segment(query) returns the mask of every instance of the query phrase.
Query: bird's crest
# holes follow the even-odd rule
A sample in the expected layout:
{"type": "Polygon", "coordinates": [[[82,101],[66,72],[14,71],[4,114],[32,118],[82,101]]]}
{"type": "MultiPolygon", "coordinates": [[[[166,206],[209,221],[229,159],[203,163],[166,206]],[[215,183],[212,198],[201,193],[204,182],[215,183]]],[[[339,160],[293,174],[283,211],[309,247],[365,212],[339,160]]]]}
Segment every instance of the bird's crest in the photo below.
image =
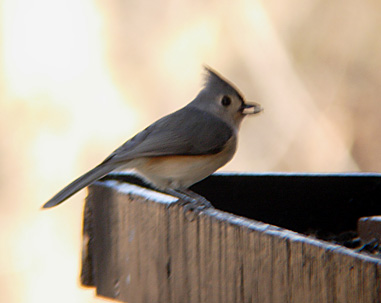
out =
{"type": "Polygon", "coordinates": [[[232,94],[236,93],[240,98],[242,100],[243,100],[243,96],[241,92],[231,83],[211,68],[208,66],[204,66],[205,71],[204,86],[206,88],[208,88],[217,91],[227,91],[227,93],[231,93],[232,94]]]}

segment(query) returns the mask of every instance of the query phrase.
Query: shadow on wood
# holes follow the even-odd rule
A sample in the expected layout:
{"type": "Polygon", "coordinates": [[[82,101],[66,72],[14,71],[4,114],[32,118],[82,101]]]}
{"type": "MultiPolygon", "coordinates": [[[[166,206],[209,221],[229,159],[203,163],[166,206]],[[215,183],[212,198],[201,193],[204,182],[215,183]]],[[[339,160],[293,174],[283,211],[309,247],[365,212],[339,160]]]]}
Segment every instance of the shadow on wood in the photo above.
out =
{"type": "Polygon", "coordinates": [[[133,175],[111,175],[90,187],[85,209],[84,224],[84,243],[82,273],[82,284],[89,286],[95,286],[99,295],[130,303],[143,302],[281,302],[381,302],[381,259],[357,253],[344,247],[335,245],[296,233],[314,229],[329,233],[356,229],[356,222],[359,217],[380,214],[381,175],[374,174],[360,175],[312,175],[278,174],[234,175],[222,174],[212,175],[192,188],[210,200],[216,208],[204,211],[191,220],[181,207],[170,205],[177,199],[142,187],[143,183],[133,175]],[[231,214],[218,209],[236,213],[231,214]]]}

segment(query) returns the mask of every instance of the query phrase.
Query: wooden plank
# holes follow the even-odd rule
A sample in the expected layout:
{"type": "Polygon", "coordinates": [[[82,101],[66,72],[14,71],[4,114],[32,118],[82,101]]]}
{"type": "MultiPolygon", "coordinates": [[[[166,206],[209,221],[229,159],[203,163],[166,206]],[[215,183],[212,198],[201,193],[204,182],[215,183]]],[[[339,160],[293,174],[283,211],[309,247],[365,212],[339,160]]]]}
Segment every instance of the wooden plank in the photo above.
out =
{"type": "MultiPolygon", "coordinates": [[[[211,227],[211,232],[212,236],[211,243],[211,255],[210,255],[212,270],[212,277],[213,281],[215,281],[212,285],[213,298],[214,302],[221,302],[222,298],[221,289],[222,289],[221,282],[225,278],[221,274],[221,260],[222,262],[221,255],[221,222],[217,219],[215,217],[211,217],[212,224],[211,227]]],[[[208,215],[208,212],[205,213],[208,215]]]]}
{"type": "MultiPolygon", "coordinates": [[[[134,271],[125,277],[126,282],[130,282],[130,289],[129,294],[134,294],[130,301],[135,302],[148,302],[157,301],[161,293],[161,284],[168,279],[161,280],[166,268],[166,264],[165,247],[162,247],[163,243],[159,243],[160,231],[164,231],[159,227],[166,223],[156,219],[163,205],[157,204],[154,208],[151,204],[139,199],[130,202],[130,206],[131,215],[129,219],[133,222],[133,227],[128,234],[128,244],[133,247],[134,264],[133,269],[134,271]],[[145,289],[140,286],[144,284],[151,286],[145,289]]],[[[123,254],[123,258],[128,258],[128,255],[123,254]]]]}
{"type": "Polygon", "coordinates": [[[324,266],[323,271],[324,277],[319,279],[324,279],[325,282],[324,287],[325,285],[325,290],[326,302],[333,303],[337,301],[336,297],[336,293],[337,285],[335,277],[337,272],[336,263],[332,261],[334,258],[335,253],[333,249],[327,249],[326,247],[325,251],[326,251],[323,257],[323,262],[324,266]]]}
{"type": "MultiPolygon", "coordinates": [[[[252,275],[251,279],[252,291],[250,292],[252,297],[252,302],[264,302],[262,297],[262,289],[260,289],[260,284],[262,279],[265,279],[265,277],[260,277],[261,271],[260,272],[262,262],[260,261],[259,254],[260,249],[259,240],[259,232],[249,229],[250,233],[250,244],[248,248],[250,249],[250,254],[247,255],[249,259],[252,267],[251,273],[252,275]]],[[[250,275],[250,272],[247,273],[250,275]]]]}
{"type": "Polygon", "coordinates": [[[254,262],[253,263],[254,258],[253,254],[254,252],[254,248],[253,233],[246,226],[240,229],[241,233],[242,249],[244,253],[242,255],[242,279],[243,295],[242,293],[243,301],[241,302],[248,303],[255,302],[254,299],[257,286],[254,281],[253,277],[255,273],[254,262]]]}
{"type": "Polygon", "coordinates": [[[227,252],[227,248],[229,245],[227,238],[227,230],[228,226],[226,222],[222,220],[219,222],[220,236],[220,268],[221,278],[219,284],[220,282],[220,288],[221,294],[220,298],[222,303],[226,303],[231,302],[231,294],[230,289],[228,283],[230,281],[225,278],[228,276],[228,264],[227,260],[228,256],[227,252]]]}
{"type": "Polygon", "coordinates": [[[93,220],[94,218],[92,209],[93,205],[92,200],[93,198],[90,194],[86,199],[83,218],[82,239],[82,255],[81,270],[80,279],[82,286],[86,286],[88,287],[95,286],[93,269],[94,265],[93,260],[93,244],[94,246],[93,220]]]}
{"type": "Polygon", "coordinates": [[[225,258],[226,266],[226,274],[225,278],[226,282],[225,284],[227,289],[227,296],[228,302],[236,303],[238,301],[239,291],[238,293],[239,273],[239,258],[237,248],[237,233],[234,225],[229,222],[226,226],[225,242],[226,260],[225,258]]]}
{"type": "Polygon", "coordinates": [[[184,212],[182,207],[176,206],[168,208],[153,192],[147,195],[148,190],[126,190],[123,185],[108,182],[107,184],[97,183],[91,187],[89,202],[93,207],[90,233],[94,234],[93,244],[88,251],[88,257],[93,260],[93,278],[98,294],[130,303],[151,302],[209,302],[262,302],[267,303],[288,302],[365,302],[381,302],[381,260],[365,255],[361,255],[342,247],[315,240],[286,230],[212,209],[196,215],[192,221],[184,212]]]}
{"type": "Polygon", "coordinates": [[[375,277],[371,280],[373,281],[368,284],[370,285],[374,284],[373,285],[372,289],[373,289],[374,302],[380,303],[381,301],[381,264],[379,263],[377,264],[373,264],[374,268],[375,266],[376,268],[374,271],[374,275],[371,276],[375,277]]]}
{"type": "Polygon", "coordinates": [[[366,261],[364,262],[358,260],[359,263],[358,266],[360,282],[358,286],[356,286],[360,288],[359,297],[359,302],[381,302],[381,295],[380,291],[381,285],[380,277],[379,272],[380,267],[372,263],[366,261]]]}
{"type": "Polygon", "coordinates": [[[131,299],[133,286],[137,283],[134,277],[132,279],[132,274],[134,271],[134,262],[131,261],[134,260],[133,252],[135,247],[136,247],[134,242],[135,236],[135,227],[133,221],[134,216],[133,205],[127,200],[124,204],[119,200],[124,200],[123,197],[118,197],[119,202],[118,207],[119,222],[121,222],[118,229],[120,241],[115,249],[120,251],[118,260],[120,268],[123,268],[119,278],[122,284],[119,291],[119,298],[124,298],[130,301],[131,299]]]}
{"type": "Polygon", "coordinates": [[[303,285],[303,289],[309,294],[308,298],[309,302],[317,303],[321,303],[319,296],[319,284],[321,280],[321,272],[316,270],[317,265],[318,253],[318,247],[309,245],[302,243],[302,259],[303,281],[302,279],[303,285]]]}
{"type": "Polygon", "coordinates": [[[304,275],[303,266],[304,266],[303,243],[298,241],[292,241],[290,244],[290,281],[292,298],[294,302],[301,302],[301,300],[306,300],[307,303],[309,299],[309,295],[304,285],[304,279],[305,279],[304,275]]]}
{"type": "Polygon", "coordinates": [[[186,227],[184,231],[184,241],[185,257],[187,272],[187,290],[188,302],[192,303],[196,303],[200,302],[200,291],[201,287],[200,278],[201,275],[200,270],[200,249],[199,245],[200,239],[199,230],[200,220],[199,216],[196,216],[192,219],[187,213],[184,217],[184,226],[186,227]]]}
{"type": "Polygon", "coordinates": [[[219,298],[219,270],[218,265],[219,261],[218,258],[219,244],[217,240],[219,236],[219,226],[218,222],[206,214],[208,212],[200,214],[199,218],[200,226],[200,236],[199,240],[200,248],[200,302],[217,302],[219,298]]]}
{"type": "Polygon", "coordinates": [[[304,252],[310,256],[309,277],[310,288],[311,298],[311,302],[315,303],[326,302],[328,301],[328,297],[325,291],[330,284],[327,280],[324,270],[326,264],[324,254],[325,256],[326,250],[321,247],[317,246],[308,245],[304,245],[304,252]]]}
{"type": "Polygon", "coordinates": [[[144,281],[141,277],[140,268],[146,264],[141,264],[141,255],[148,253],[140,250],[140,241],[143,241],[140,231],[141,225],[141,221],[140,210],[142,207],[135,198],[130,196],[129,199],[131,202],[127,200],[126,203],[121,202],[125,199],[120,200],[119,209],[125,209],[118,212],[124,215],[123,223],[120,228],[122,242],[120,246],[114,249],[120,250],[120,259],[121,263],[120,266],[124,269],[121,278],[125,283],[123,288],[120,292],[118,299],[130,302],[141,302],[142,292],[142,282],[144,281]]]}
{"type": "Polygon", "coordinates": [[[336,302],[341,303],[349,303],[358,302],[354,300],[357,289],[362,286],[360,286],[356,283],[355,278],[353,274],[354,271],[353,260],[347,256],[338,254],[334,254],[332,260],[336,267],[336,273],[335,277],[336,283],[336,302]]]}
{"type": "Polygon", "coordinates": [[[170,260],[170,254],[168,245],[169,223],[169,213],[166,205],[160,205],[160,210],[154,218],[157,226],[156,230],[156,234],[157,244],[156,248],[152,250],[152,254],[157,256],[156,275],[157,282],[159,286],[159,293],[157,303],[168,303],[170,299],[169,277],[168,268],[170,260]]]}
{"type": "MultiPolygon", "coordinates": [[[[95,268],[98,286],[98,294],[104,296],[132,302],[169,302],[169,286],[167,272],[169,255],[168,250],[168,218],[166,205],[150,201],[142,197],[131,195],[124,195],[116,194],[116,196],[108,199],[114,201],[106,205],[115,210],[112,213],[113,223],[108,219],[110,215],[104,208],[105,202],[98,208],[96,219],[104,233],[99,233],[95,240],[101,251],[106,252],[97,257],[97,262],[109,265],[95,268]],[[113,233],[118,234],[118,241],[109,241],[114,238],[107,226],[113,226],[113,233]],[[108,259],[102,260],[104,254],[113,256],[113,261],[108,259]],[[101,279],[106,279],[114,282],[106,284],[101,279]],[[142,285],[150,285],[146,289],[142,285]]],[[[94,190],[97,196],[102,196],[95,185],[94,190]]]]}
{"type": "Polygon", "coordinates": [[[187,272],[185,256],[184,229],[184,215],[181,207],[175,206],[170,208],[169,225],[169,234],[170,270],[169,281],[171,296],[171,302],[189,302],[189,298],[186,294],[187,287],[187,283],[186,278],[187,272]]]}
{"type": "Polygon", "coordinates": [[[211,236],[210,231],[209,225],[210,226],[209,218],[202,214],[199,218],[200,233],[199,236],[200,257],[199,261],[200,271],[200,289],[199,287],[200,295],[200,302],[204,302],[209,299],[210,293],[209,289],[210,277],[211,271],[210,273],[209,258],[209,245],[211,236]]]}
{"type": "Polygon", "coordinates": [[[107,297],[114,298],[119,294],[119,286],[117,278],[119,274],[119,268],[117,252],[114,248],[116,247],[119,236],[117,231],[118,221],[118,216],[117,212],[118,208],[116,204],[115,193],[111,188],[95,187],[93,210],[94,218],[94,222],[101,222],[104,224],[94,224],[94,248],[93,252],[94,268],[95,273],[94,277],[94,281],[97,287],[97,294],[107,297]],[[110,204],[105,204],[104,201],[110,201],[110,204]]]}
{"type": "Polygon", "coordinates": [[[273,273],[272,262],[271,256],[272,246],[271,236],[265,235],[258,233],[256,240],[257,244],[257,256],[256,254],[258,269],[258,286],[259,302],[268,303],[273,302],[272,297],[273,285],[273,281],[272,277],[273,273]]]}
{"type": "Polygon", "coordinates": [[[272,255],[272,269],[273,281],[272,298],[273,302],[283,302],[285,303],[290,302],[289,283],[289,258],[288,239],[281,237],[272,237],[272,247],[271,251],[272,255]]]}

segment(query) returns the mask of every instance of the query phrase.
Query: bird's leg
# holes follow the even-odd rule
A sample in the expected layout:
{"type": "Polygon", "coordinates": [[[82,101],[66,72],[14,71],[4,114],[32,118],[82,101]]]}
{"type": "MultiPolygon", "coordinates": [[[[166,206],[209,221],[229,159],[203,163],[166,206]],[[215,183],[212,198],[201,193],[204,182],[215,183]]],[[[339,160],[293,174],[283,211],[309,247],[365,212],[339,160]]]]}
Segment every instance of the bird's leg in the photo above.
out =
{"type": "Polygon", "coordinates": [[[209,201],[204,197],[189,189],[184,189],[180,190],[176,190],[196,200],[196,203],[204,208],[214,208],[210,201],[209,201]]]}
{"type": "Polygon", "coordinates": [[[199,195],[188,189],[178,190],[170,189],[166,189],[162,191],[165,193],[173,196],[179,198],[178,204],[182,206],[184,206],[184,210],[185,212],[189,210],[196,211],[200,211],[207,208],[213,208],[212,204],[205,198],[200,195],[199,195]]]}

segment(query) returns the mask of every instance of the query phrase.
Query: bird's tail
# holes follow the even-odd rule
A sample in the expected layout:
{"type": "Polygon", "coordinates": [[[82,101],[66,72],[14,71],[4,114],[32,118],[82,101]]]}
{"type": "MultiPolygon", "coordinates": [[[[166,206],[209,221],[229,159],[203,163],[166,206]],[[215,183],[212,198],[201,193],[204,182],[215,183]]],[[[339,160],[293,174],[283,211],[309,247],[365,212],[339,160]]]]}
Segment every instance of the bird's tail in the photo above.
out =
{"type": "Polygon", "coordinates": [[[68,185],[59,192],[47,202],[43,206],[43,208],[49,208],[57,205],[61,203],[70,197],[83,188],[114,170],[115,167],[111,165],[99,164],[101,165],[97,166],[83,175],[78,178],[68,185]]]}

